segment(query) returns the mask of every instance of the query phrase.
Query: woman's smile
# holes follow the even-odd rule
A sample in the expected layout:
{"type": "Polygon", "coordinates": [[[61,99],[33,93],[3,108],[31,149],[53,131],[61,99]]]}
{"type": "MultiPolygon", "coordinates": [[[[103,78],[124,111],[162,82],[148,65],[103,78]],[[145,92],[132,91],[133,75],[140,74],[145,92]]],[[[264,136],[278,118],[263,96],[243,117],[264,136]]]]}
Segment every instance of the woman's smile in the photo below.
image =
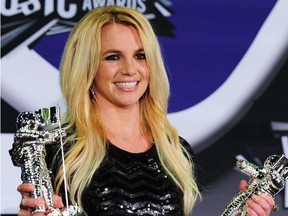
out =
{"type": "Polygon", "coordinates": [[[127,81],[125,82],[115,82],[115,85],[121,89],[126,90],[134,90],[137,85],[139,82],[137,81],[127,81]]]}

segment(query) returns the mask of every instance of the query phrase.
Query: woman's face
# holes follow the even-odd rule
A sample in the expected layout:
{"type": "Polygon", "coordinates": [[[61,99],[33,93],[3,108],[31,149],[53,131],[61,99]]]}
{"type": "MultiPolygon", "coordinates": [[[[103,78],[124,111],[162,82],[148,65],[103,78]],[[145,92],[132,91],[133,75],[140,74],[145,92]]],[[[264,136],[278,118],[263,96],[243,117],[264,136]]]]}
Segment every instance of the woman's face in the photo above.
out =
{"type": "Polygon", "coordinates": [[[108,24],[102,28],[101,41],[101,47],[100,62],[94,82],[94,86],[95,94],[100,105],[109,106],[116,106],[123,107],[137,104],[139,100],[146,90],[149,82],[149,75],[144,50],[137,31],[131,26],[127,26],[122,24],[108,24]]]}

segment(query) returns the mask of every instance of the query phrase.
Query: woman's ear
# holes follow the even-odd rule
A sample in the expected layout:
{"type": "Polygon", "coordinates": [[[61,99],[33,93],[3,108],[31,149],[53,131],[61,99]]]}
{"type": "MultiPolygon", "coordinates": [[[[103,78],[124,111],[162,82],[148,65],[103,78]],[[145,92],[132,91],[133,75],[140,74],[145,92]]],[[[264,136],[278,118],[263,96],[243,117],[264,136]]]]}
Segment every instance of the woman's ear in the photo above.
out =
{"type": "Polygon", "coordinates": [[[96,96],[95,95],[94,89],[92,85],[91,85],[89,89],[90,97],[92,101],[93,98],[94,100],[96,96]]]}

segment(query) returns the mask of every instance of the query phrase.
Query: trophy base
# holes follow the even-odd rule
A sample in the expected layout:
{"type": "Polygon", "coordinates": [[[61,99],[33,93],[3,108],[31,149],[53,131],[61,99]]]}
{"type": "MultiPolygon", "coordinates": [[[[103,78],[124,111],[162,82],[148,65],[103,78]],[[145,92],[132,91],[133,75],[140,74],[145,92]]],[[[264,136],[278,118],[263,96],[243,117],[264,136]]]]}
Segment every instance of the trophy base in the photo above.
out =
{"type": "Polygon", "coordinates": [[[83,215],[78,205],[74,206],[70,205],[68,208],[61,212],[59,209],[52,209],[52,211],[47,215],[50,216],[78,216],[83,215]]]}

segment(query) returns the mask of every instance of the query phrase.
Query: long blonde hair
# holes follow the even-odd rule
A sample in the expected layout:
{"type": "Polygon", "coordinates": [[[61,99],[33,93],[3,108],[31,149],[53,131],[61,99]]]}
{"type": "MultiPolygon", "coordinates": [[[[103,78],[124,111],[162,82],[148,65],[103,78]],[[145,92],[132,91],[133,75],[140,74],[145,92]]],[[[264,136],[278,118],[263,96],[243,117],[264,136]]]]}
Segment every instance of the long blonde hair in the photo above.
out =
{"type": "MultiPolygon", "coordinates": [[[[150,80],[149,85],[145,94],[140,101],[140,111],[141,127],[144,132],[152,134],[157,151],[162,165],[166,171],[183,193],[183,201],[184,209],[186,216],[190,212],[194,205],[197,198],[200,194],[197,185],[195,181],[193,164],[189,155],[185,149],[179,142],[179,136],[177,131],[170,124],[167,118],[167,112],[169,93],[169,83],[162,56],[160,47],[156,36],[150,24],[142,14],[132,9],[116,6],[111,6],[107,7],[102,7],[88,12],[75,27],[71,33],[65,47],[60,69],[61,75],[61,85],[63,93],[67,103],[67,116],[69,123],[66,129],[72,133],[67,139],[67,142],[74,142],[72,148],[67,152],[65,161],[67,172],[68,189],[72,203],[78,203],[81,207],[81,194],[90,181],[93,175],[101,163],[106,153],[107,138],[103,124],[101,121],[99,107],[96,100],[91,100],[89,89],[93,82],[98,69],[101,44],[101,31],[103,26],[112,23],[120,23],[133,26],[137,30],[144,48],[148,68],[150,72],[150,80]]],[[[61,168],[55,180],[56,186],[56,193],[59,193],[60,187],[63,182],[63,173],[61,168]]]]}

